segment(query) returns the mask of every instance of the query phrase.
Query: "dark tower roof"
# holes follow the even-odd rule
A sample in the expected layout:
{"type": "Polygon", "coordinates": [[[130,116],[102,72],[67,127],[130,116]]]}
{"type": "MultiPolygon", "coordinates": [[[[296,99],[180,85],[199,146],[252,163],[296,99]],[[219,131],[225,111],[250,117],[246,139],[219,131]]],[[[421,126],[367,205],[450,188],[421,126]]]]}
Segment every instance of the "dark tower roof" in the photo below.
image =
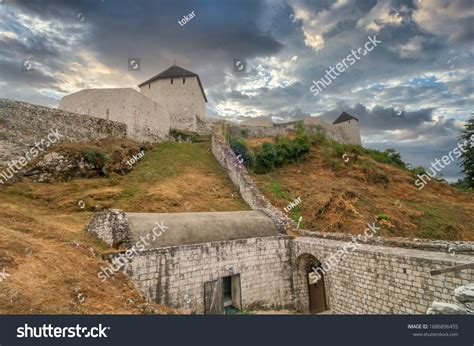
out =
{"type": "Polygon", "coordinates": [[[138,87],[141,87],[156,80],[163,79],[177,78],[190,77],[197,77],[198,83],[202,92],[204,98],[207,103],[207,99],[203,88],[198,74],[195,73],[180,67],[176,65],[174,65],[169,68],[149,79],[139,85],[138,87]]]}
{"type": "Polygon", "coordinates": [[[355,119],[357,121],[359,120],[355,117],[345,112],[342,112],[340,116],[332,123],[335,124],[336,124],[355,119]]]}

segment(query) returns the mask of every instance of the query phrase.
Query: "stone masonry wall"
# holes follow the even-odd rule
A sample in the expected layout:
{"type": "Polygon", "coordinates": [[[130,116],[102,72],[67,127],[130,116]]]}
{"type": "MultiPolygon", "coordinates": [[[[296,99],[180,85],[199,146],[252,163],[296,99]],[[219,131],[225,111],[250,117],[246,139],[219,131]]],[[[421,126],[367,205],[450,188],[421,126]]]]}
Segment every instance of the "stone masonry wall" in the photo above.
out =
{"type": "Polygon", "coordinates": [[[256,238],[163,248],[140,253],[125,269],[136,285],[149,299],[158,303],[189,310],[196,313],[204,313],[204,283],[218,278],[240,273],[242,304],[243,309],[285,309],[293,307],[292,296],[289,236],[278,236],[276,237],[256,238]]]}
{"type": "MultiPolygon", "coordinates": [[[[337,314],[424,314],[430,306],[433,300],[454,303],[453,291],[458,286],[474,282],[474,270],[471,269],[434,276],[429,275],[431,270],[443,268],[473,262],[474,256],[442,253],[438,252],[412,249],[405,249],[362,244],[360,248],[348,253],[339,263],[331,268],[325,277],[325,286],[329,309],[337,314]]],[[[343,247],[346,242],[326,239],[305,237],[297,237],[292,242],[293,263],[303,254],[313,255],[320,262],[343,247]]],[[[295,306],[301,310],[307,307],[307,282],[294,281],[295,306]]]]}
{"type": "Polygon", "coordinates": [[[275,223],[280,231],[288,230],[295,227],[294,222],[279,210],[272,205],[268,200],[259,190],[257,186],[247,172],[245,168],[239,161],[222,134],[221,124],[217,124],[214,128],[212,138],[212,151],[215,157],[224,169],[234,184],[239,190],[241,195],[244,200],[252,209],[261,211],[271,218],[275,223]]]}
{"type": "Polygon", "coordinates": [[[24,151],[35,145],[35,141],[45,139],[49,132],[53,129],[57,129],[60,134],[64,136],[61,140],[74,141],[85,141],[111,137],[126,138],[126,128],[125,124],[68,112],[55,109],[7,99],[0,99],[0,165],[4,164],[23,155],[24,151]]]}

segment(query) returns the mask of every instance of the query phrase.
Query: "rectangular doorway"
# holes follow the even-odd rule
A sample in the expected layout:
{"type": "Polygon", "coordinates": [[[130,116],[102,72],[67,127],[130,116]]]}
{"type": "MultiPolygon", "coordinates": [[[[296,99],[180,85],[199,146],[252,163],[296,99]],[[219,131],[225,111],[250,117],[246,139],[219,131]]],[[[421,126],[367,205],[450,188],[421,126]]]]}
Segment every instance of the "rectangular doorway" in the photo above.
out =
{"type": "Polygon", "coordinates": [[[323,277],[315,283],[309,283],[312,281],[308,281],[309,306],[309,310],[311,314],[315,314],[323,312],[327,310],[326,298],[325,291],[324,277],[323,277]]]}
{"type": "Polygon", "coordinates": [[[230,314],[235,313],[242,309],[241,296],[241,291],[240,274],[224,277],[208,282],[204,283],[204,292],[205,314],[230,314]]]}

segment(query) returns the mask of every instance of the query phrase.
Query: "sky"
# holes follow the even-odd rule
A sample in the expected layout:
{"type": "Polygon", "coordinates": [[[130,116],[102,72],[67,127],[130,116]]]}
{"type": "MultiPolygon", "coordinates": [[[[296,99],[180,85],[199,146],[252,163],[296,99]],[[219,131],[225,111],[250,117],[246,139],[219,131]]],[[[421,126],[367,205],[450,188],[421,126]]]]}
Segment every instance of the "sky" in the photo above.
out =
{"type": "MultiPolygon", "coordinates": [[[[402,158],[413,166],[422,165],[426,167],[456,147],[463,124],[474,115],[473,77],[474,55],[474,0],[183,0],[177,1],[99,0],[52,1],[44,0],[0,0],[0,97],[56,107],[63,96],[85,88],[134,87],[174,64],[199,74],[208,99],[207,116],[238,120],[248,117],[269,117],[279,122],[319,115],[332,122],[343,111],[358,117],[364,146],[381,150],[394,147],[402,154],[402,158]],[[352,52],[365,45],[371,38],[381,42],[350,65],[315,96],[313,83],[323,78],[330,67],[340,63],[352,52]],[[139,70],[129,69],[130,60],[139,61],[139,70]],[[186,15],[191,20],[182,23],[186,15]]],[[[459,164],[450,164],[441,173],[451,182],[461,176],[459,164]]]]}

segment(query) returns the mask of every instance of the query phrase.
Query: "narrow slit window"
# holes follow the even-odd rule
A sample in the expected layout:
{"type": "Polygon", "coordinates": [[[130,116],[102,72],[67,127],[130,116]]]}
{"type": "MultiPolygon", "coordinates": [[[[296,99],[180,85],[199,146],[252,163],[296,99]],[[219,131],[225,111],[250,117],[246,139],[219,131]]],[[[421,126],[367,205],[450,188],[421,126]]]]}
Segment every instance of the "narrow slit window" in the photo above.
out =
{"type": "Polygon", "coordinates": [[[183,84],[185,84],[185,78],[183,78],[183,84]]]}
{"type": "Polygon", "coordinates": [[[171,84],[173,84],[173,79],[171,79],[171,84]]]}

